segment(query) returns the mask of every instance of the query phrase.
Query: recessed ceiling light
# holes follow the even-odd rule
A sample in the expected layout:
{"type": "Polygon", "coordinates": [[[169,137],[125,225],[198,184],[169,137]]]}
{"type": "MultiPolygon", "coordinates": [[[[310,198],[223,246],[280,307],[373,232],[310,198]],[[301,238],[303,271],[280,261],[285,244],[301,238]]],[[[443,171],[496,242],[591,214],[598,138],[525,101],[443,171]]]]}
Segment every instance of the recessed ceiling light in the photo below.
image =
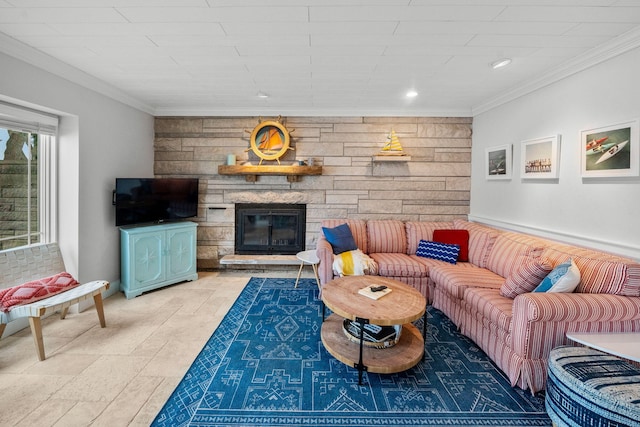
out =
{"type": "Polygon", "coordinates": [[[406,97],[411,98],[416,97],[418,96],[418,92],[414,90],[411,90],[406,93],[406,97]]]}
{"type": "Polygon", "coordinates": [[[261,92],[258,92],[257,95],[258,99],[259,98],[265,99],[269,97],[269,95],[265,93],[261,92]]]}
{"type": "Polygon", "coordinates": [[[509,58],[504,58],[499,60],[498,60],[490,64],[493,69],[496,69],[504,67],[510,64],[513,61],[509,58]]]}

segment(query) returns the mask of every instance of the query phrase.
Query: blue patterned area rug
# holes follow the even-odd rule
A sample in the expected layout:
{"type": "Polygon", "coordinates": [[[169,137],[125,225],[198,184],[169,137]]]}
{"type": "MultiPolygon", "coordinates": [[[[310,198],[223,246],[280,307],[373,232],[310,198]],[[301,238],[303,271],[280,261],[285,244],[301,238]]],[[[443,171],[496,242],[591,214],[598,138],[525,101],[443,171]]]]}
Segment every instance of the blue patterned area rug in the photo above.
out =
{"type": "Polygon", "coordinates": [[[511,387],[506,378],[474,343],[457,333],[452,323],[439,311],[429,307],[425,359],[412,369],[398,374],[364,374],[362,385],[358,384],[358,371],[338,361],[324,349],[320,337],[322,310],[315,279],[303,279],[295,289],[293,279],[252,278],[155,419],[153,426],[359,426],[550,426],[551,422],[544,409],[544,397],[511,387]]]}

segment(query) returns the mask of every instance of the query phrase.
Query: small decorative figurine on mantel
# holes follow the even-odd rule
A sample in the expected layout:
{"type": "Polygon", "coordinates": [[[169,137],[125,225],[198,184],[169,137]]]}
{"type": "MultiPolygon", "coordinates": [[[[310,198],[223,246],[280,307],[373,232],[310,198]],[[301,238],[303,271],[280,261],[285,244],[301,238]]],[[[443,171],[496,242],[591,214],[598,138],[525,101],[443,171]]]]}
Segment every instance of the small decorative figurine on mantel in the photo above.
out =
{"type": "Polygon", "coordinates": [[[405,154],[401,145],[398,137],[392,128],[390,135],[387,137],[388,141],[377,155],[380,156],[404,156],[405,154]]]}

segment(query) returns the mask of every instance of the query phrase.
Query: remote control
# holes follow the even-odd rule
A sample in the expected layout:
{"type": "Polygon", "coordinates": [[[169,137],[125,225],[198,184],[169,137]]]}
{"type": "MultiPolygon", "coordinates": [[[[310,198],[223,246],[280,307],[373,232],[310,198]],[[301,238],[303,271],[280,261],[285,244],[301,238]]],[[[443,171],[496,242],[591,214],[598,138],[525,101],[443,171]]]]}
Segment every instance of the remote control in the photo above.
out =
{"type": "Polygon", "coordinates": [[[387,287],[387,286],[382,285],[380,286],[373,286],[369,289],[371,289],[371,292],[377,292],[381,291],[388,288],[387,287]]]}

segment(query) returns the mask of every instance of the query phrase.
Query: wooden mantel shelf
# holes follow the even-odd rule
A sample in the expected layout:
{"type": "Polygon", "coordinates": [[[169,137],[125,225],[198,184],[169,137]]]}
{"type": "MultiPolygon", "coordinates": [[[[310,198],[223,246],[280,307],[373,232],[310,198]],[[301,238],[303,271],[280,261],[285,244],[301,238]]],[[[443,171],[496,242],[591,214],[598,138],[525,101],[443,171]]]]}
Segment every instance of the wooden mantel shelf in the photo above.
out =
{"type": "Polygon", "coordinates": [[[300,176],[322,175],[322,166],[279,165],[218,165],[218,173],[221,175],[244,175],[247,182],[255,182],[260,175],[266,175],[287,176],[287,182],[297,182],[300,176]]]}
{"type": "Polygon", "coordinates": [[[371,158],[375,162],[407,162],[411,161],[411,156],[407,155],[375,155],[371,158]]]}

